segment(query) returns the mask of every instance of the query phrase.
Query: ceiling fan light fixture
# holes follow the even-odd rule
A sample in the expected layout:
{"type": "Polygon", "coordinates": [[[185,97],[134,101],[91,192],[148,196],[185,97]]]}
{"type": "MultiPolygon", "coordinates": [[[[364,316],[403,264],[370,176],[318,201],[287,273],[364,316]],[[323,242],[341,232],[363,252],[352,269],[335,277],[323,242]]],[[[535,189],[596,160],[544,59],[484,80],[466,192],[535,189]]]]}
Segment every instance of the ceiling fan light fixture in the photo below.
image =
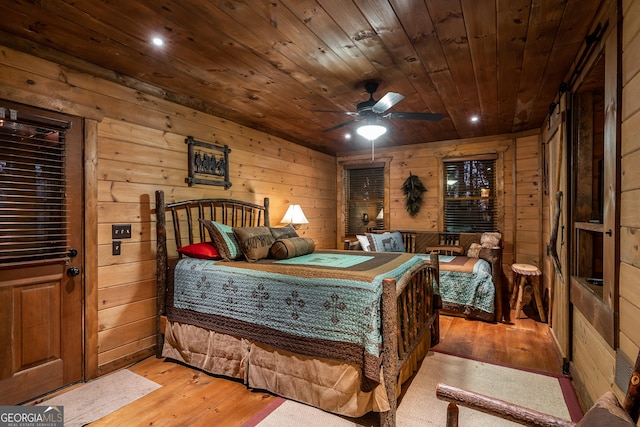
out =
{"type": "Polygon", "coordinates": [[[387,129],[386,127],[378,124],[367,124],[357,128],[357,133],[367,139],[373,141],[379,137],[386,133],[387,129]]]}

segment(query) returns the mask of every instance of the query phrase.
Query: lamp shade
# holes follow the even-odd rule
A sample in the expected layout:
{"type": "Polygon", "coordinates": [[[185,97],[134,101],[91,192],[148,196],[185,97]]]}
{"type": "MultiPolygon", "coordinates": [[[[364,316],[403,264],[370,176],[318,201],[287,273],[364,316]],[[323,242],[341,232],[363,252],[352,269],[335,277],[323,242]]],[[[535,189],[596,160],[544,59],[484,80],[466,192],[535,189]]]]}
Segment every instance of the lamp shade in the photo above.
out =
{"type": "Polygon", "coordinates": [[[367,124],[357,128],[357,133],[367,139],[373,141],[382,135],[386,133],[387,129],[385,126],[374,124],[367,124]]]}
{"type": "Polygon", "coordinates": [[[308,224],[308,221],[301,208],[300,204],[290,204],[286,212],[281,221],[281,223],[286,224],[292,224],[296,229],[302,224],[308,224]]]}
{"type": "Polygon", "coordinates": [[[376,228],[379,229],[383,229],[384,227],[384,213],[383,208],[381,208],[376,217],[376,228]]]}

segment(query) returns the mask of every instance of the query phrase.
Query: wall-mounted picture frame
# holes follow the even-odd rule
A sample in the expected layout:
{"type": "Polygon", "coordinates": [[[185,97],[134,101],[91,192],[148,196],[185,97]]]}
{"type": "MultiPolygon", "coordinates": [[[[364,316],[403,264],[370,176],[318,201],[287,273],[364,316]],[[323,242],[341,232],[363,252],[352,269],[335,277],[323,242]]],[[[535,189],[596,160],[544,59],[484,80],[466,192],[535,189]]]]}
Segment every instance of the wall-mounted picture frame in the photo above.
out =
{"type": "Polygon", "coordinates": [[[188,136],[185,141],[188,145],[188,177],[184,180],[190,186],[197,184],[201,184],[222,186],[226,189],[230,188],[232,184],[229,175],[229,154],[231,150],[227,145],[221,146],[214,144],[197,140],[193,136],[188,136]]]}

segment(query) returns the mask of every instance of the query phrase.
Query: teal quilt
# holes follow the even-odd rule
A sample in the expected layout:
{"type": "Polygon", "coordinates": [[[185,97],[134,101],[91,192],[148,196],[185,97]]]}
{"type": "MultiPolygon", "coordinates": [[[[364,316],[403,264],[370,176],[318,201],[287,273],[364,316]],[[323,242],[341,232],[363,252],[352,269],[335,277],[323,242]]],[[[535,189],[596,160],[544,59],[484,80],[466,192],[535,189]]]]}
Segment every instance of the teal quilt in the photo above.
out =
{"type": "Polygon", "coordinates": [[[364,371],[362,390],[371,390],[379,381],[381,346],[381,311],[382,279],[393,278],[401,285],[424,261],[421,257],[405,253],[378,253],[356,254],[339,251],[317,251],[311,254],[280,261],[267,259],[252,263],[241,261],[216,261],[188,258],[180,260],[175,268],[173,288],[169,288],[167,315],[169,320],[192,324],[232,335],[245,337],[274,347],[315,357],[323,357],[357,364],[364,371]]]}
{"type": "Polygon", "coordinates": [[[459,256],[441,256],[439,260],[440,270],[440,286],[438,291],[442,299],[444,309],[462,313],[467,317],[490,321],[494,320],[495,288],[492,277],[491,266],[486,260],[459,256]]]}

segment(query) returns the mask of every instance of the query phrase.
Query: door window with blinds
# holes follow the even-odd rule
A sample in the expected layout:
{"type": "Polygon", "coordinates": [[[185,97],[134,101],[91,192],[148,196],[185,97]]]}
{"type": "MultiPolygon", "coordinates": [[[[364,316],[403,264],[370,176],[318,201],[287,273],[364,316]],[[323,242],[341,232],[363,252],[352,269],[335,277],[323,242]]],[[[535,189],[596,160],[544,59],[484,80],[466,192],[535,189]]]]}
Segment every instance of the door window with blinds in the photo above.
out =
{"type": "Polygon", "coordinates": [[[479,157],[447,160],[443,161],[444,180],[444,210],[443,214],[445,232],[483,232],[496,230],[496,178],[495,173],[497,157],[493,156],[479,157]]]}
{"type": "Polygon", "coordinates": [[[361,234],[372,228],[382,228],[384,199],[384,166],[380,167],[358,168],[345,169],[345,234],[350,235],[361,234]]]}
{"type": "Polygon", "coordinates": [[[68,122],[25,114],[0,106],[0,266],[34,263],[66,258],[67,216],[65,206],[65,136],[68,122]]]}

